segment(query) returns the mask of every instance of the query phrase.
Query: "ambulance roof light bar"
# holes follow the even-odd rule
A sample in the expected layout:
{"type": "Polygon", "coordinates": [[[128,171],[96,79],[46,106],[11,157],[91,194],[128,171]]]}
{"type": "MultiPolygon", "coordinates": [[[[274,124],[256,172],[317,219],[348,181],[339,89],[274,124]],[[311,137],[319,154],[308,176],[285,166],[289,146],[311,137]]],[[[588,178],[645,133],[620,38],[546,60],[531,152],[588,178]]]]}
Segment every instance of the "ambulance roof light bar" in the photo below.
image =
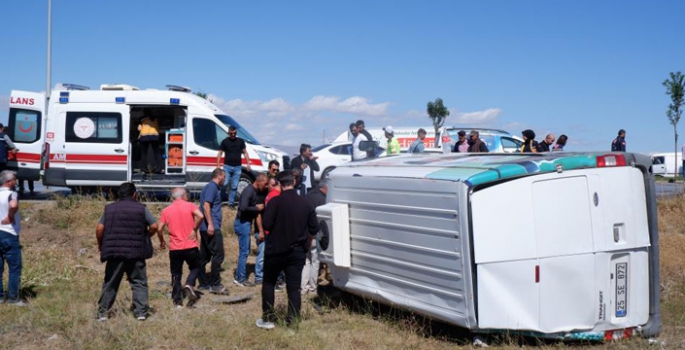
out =
{"type": "Polygon", "coordinates": [[[177,85],[166,85],[166,88],[171,91],[187,92],[189,93],[192,91],[191,88],[177,85]]]}
{"type": "Polygon", "coordinates": [[[105,91],[137,91],[141,90],[138,87],[126,84],[103,84],[100,86],[100,90],[105,91]]]}
{"type": "Polygon", "coordinates": [[[76,84],[61,84],[63,87],[69,91],[81,91],[90,90],[90,87],[85,86],[76,84]]]}

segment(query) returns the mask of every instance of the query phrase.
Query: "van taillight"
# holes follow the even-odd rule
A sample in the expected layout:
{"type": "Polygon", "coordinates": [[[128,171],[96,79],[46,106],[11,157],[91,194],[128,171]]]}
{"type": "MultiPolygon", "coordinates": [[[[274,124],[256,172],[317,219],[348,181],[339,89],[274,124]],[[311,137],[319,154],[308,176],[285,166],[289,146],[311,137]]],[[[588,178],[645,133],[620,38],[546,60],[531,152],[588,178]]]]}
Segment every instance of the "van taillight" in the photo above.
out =
{"type": "Polygon", "coordinates": [[[42,155],[43,163],[43,170],[48,170],[50,165],[49,163],[50,161],[50,144],[46,142],[43,147],[42,155]]]}
{"type": "Polygon", "coordinates": [[[613,154],[609,155],[605,155],[596,157],[597,167],[609,167],[622,166],[626,166],[626,160],[624,155],[620,154],[613,154]]]}

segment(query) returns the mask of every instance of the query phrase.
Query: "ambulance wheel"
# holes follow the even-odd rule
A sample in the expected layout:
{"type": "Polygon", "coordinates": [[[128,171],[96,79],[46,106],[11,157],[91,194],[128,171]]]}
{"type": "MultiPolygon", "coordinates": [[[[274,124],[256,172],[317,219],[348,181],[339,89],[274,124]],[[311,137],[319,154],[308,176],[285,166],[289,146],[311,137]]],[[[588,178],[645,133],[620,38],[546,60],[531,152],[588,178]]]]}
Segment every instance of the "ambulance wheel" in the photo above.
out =
{"type": "Polygon", "coordinates": [[[243,191],[246,187],[251,185],[255,181],[252,177],[245,173],[241,173],[241,174],[236,192],[236,197],[235,202],[238,203],[240,199],[240,197],[243,191]]]}

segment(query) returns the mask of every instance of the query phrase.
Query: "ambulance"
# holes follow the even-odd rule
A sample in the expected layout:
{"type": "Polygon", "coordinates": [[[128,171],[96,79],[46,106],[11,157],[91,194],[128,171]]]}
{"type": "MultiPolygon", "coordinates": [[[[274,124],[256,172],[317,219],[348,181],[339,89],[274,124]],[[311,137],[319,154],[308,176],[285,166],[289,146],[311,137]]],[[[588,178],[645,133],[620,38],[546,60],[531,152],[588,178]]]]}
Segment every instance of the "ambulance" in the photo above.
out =
{"type": "Polygon", "coordinates": [[[267,171],[268,161],[277,160],[282,168],[289,165],[289,158],[283,151],[263,145],[234,119],[211,102],[194,94],[188,88],[167,84],[167,90],[142,89],[126,84],[104,84],[96,91],[80,85],[64,84],[65,90],[53,91],[47,104],[43,92],[11,91],[9,119],[6,131],[19,150],[16,156],[8,165],[17,168],[19,178],[38,180],[42,177],[44,185],[88,189],[117,186],[129,180],[141,188],[160,189],[181,186],[194,190],[201,189],[211,178],[211,173],[217,166],[217,156],[221,141],[227,137],[228,126],[236,126],[239,137],[246,141],[249,159],[242,158],[243,167],[238,192],[253,181],[257,172],[267,171]],[[161,161],[164,165],[162,174],[144,174],[141,170],[140,151],[138,143],[138,126],[144,114],[153,116],[159,123],[161,161]],[[244,166],[250,162],[251,172],[244,166]]]}
{"type": "Polygon", "coordinates": [[[648,337],[656,336],[660,330],[659,242],[654,181],[649,156],[629,153],[554,153],[538,154],[462,154],[386,157],[366,162],[350,162],[330,171],[327,204],[316,208],[323,232],[328,232],[330,245],[319,253],[320,260],[329,266],[335,287],[357,295],[433,318],[478,333],[511,333],[563,340],[600,340],[623,338],[636,334],[648,337]]]}

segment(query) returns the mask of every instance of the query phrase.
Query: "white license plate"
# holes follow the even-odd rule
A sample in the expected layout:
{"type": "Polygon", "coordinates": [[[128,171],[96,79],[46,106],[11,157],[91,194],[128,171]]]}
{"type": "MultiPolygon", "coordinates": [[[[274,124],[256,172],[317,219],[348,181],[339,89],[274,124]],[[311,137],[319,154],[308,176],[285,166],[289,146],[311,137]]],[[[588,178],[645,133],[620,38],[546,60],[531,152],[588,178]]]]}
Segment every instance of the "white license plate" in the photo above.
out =
{"type": "Polygon", "coordinates": [[[627,317],[627,310],[628,272],[628,262],[625,263],[620,263],[616,264],[616,299],[615,317],[627,317]]]}

